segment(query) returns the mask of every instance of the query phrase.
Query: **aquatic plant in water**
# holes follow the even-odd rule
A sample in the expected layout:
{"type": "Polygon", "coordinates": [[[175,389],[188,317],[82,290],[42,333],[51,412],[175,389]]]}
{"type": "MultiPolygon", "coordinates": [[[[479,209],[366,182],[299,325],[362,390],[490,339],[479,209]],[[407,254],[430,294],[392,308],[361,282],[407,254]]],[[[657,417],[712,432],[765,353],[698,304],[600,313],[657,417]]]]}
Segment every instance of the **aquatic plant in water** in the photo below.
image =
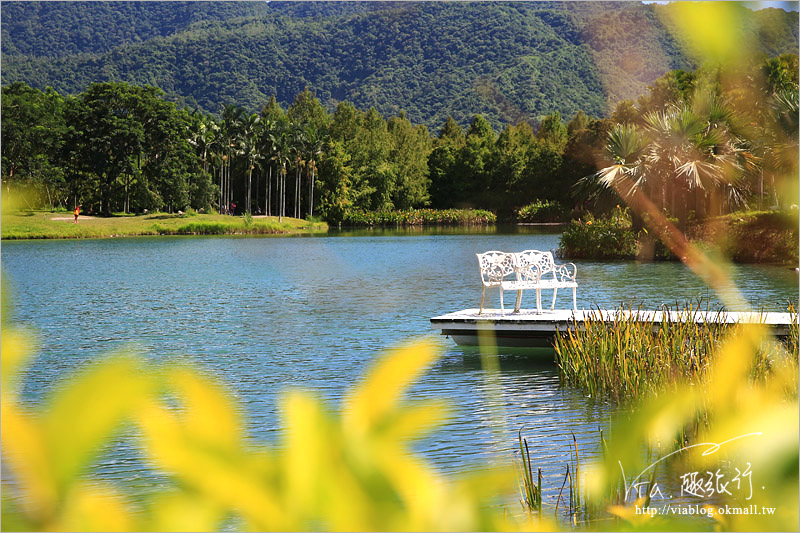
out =
{"type": "MultiPolygon", "coordinates": [[[[712,313],[713,319],[702,323],[694,319],[703,312],[701,304],[694,305],[690,303],[686,307],[664,308],[663,312],[686,320],[654,322],[652,314],[644,314],[641,309],[622,308],[615,321],[610,323],[602,319],[599,310],[585,320],[583,327],[565,332],[555,339],[554,348],[562,382],[581,387],[592,397],[630,403],[650,395],[662,394],[683,380],[698,386],[705,384],[708,370],[727,336],[736,332],[739,327],[725,323],[725,312],[712,313]]],[[[786,340],[784,349],[775,351],[768,345],[759,348],[750,375],[753,380],[767,379],[778,357],[797,367],[796,342],[796,327],[786,340]]],[[[789,309],[796,324],[797,314],[790,305],[789,309]]]]}

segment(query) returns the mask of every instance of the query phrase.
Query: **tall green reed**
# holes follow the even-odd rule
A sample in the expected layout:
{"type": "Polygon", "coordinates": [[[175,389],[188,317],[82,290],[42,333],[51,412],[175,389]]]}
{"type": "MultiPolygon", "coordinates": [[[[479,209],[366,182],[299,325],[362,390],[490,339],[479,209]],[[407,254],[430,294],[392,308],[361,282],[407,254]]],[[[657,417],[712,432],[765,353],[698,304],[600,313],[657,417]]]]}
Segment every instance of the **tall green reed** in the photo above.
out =
{"type": "MultiPolygon", "coordinates": [[[[649,395],[663,394],[680,381],[701,386],[716,351],[728,334],[734,333],[739,327],[727,323],[722,311],[705,316],[705,321],[698,320],[700,314],[709,312],[703,310],[701,304],[689,303],[685,307],[663,308],[664,315],[679,315],[681,320],[665,320],[656,324],[653,313],[643,313],[640,309],[622,308],[614,321],[604,321],[599,310],[588,317],[582,327],[567,331],[556,338],[554,346],[562,383],[579,386],[593,397],[628,403],[649,395]]],[[[764,347],[759,352],[751,371],[751,378],[755,380],[767,379],[775,362],[775,352],[764,347]]],[[[795,367],[797,359],[797,313],[790,307],[794,322],[793,330],[786,341],[786,351],[794,356],[795,367]]]]}
{"type": "Polygon", "coordinates": [[[527,441],[522,435],[522,427],[518,433],[519,455],[518,474],[520,482],[521,503],[524,509],[531,512],[536,510],[541,517],[542,509],[542,472],[540,467],[538,471],[537,481],[534,481],[530,453],[527,441]]]}

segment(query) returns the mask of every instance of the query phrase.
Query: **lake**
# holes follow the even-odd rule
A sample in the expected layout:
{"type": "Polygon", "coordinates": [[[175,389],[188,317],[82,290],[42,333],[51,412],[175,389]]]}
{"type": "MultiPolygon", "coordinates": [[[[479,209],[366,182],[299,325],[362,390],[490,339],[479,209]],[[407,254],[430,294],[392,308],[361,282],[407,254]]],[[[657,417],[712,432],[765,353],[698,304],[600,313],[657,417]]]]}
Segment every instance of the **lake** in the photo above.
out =
{"type": "MultiPolygon", "coordinates": [[[[434,338],[443,355],[410,391],[413,398],[444,397],[452,404],[453,416],[436,434],[419,443],[416,450],[448,474],[486,462],[492,455],[513,458],[515,432],[524,425],[535,467],[542,466],[545,476],[545,500],[555,501],[568,458],[573,431],[585,455],[592,455],[598,442],[598,428],[606,425],[613,406],[587,398],[581,391],[560,386],[555,364],[539,361],[524,351],[500,349],[501,381],[508,439],[495,439],[479,352],[458,346],[431,331],[429,317],[479,305],[481,290],[475,253],[491,250],[555,249],[559,235],[525,227],[511,233],[438,231],[332,233],[326,236],[261,238],[159,237],[72,241],[2,242],[3,275],[12,290],[14,322],[30,325],[41,334],[39,354],[26,375],[22,394],[34,404],[63,377],[114,349],[132,344],[154,361],[174,357],[189,358],[227,384],[245,410],[253,439],[275,442],[281,429],[276,400],[281,391],[294,386],[314,389],[334,407],[381,351],[413,338],[434,338]]],[[[679,263],[655,263],[578,261],[578,308],[615,307],[623,303],[648,308],[709,298],[713,310],[720,304],[699,279],[679,263]]],[[[798,275],[784,266],[731,266],[732,276],[752,306],[766,310],[784,310],[788,300],[798,298],[798,275]]],[[[100,477],[148,490],[163,479],[140,463],[133,441],[123,438],[96,468],[100,477]]],[[[571,307],[571,291],[561,291],[558,306],[571,307]]],[[[497,290],[487,292],[487,305],[498,306],[497,290]]],[[[525,295],[523,307],[534,305],[534,297],[525,295]]]]}

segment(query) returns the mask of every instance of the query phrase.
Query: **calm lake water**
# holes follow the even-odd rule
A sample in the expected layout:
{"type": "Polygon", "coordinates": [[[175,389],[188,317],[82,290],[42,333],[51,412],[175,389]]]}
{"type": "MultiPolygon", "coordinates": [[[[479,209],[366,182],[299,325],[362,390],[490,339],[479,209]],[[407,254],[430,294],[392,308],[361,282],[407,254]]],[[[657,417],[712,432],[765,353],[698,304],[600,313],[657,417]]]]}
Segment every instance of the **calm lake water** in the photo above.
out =
{"type": "MultiPolygon", "coordinates": [[[[14,321],[32,326],[40,333],[40,353],[27,374],[23,389],[26,399],[35,404],[63,377],[114,349],[135,344],[149,359],[188,357],[226,383],[245,409],[253,439],[276,442],[281,428],[276,398],[287,387],[312,388],[334,407],[380,352],[410,338],[433,337],[442,349],[442,357],[411,391],[413,398],[444,397],[451,403],[454,417],[436,433],[419,444],[416,450],[448,474],[485,463],[492,455],[513,458],[515,431],[524,425],[536,466],[544,468],[547,499],[556,500],[574,431],[585,454],[592,455],[598,442],[598,428],[606,425],[612,406],[585,397],[579,390],[560,387],[555,364],[538,362],[528,352],[500,350],[501,384],[509,439],[495,439],[479,352],[458,346],[430,330],[429,317],[478,305],[481,297],[475,253],[491,250],[555,249],[559,236],[524,228],[512,234],[440,232],[385,232],[285,238],[199,238],[185,237],[68,241],[2,242],[3,281],[11,283],[14,321]]],[[[714,309],[719,305],[700,280],[680,264],[578,261],[578,307],[613,307],[626,303],[647,308],[710,297],[714,309]]],[[[731,274],[753,307],[781,311],[798,293],[797,273],[778,266],[733,266],[731,274]]],[[[124,438],[98,465],[98,476],[147,490],[163,479],[140,463],[133,440],[124,438]]],[[[571,291],[563,291],[558,306],[571,306],[571,291]]],[[[489,292],[490,306],[498,306],[496,290],[489,292]]],[[[525,296],[523,307],[533,304],[532,296],[525,296]]]]}

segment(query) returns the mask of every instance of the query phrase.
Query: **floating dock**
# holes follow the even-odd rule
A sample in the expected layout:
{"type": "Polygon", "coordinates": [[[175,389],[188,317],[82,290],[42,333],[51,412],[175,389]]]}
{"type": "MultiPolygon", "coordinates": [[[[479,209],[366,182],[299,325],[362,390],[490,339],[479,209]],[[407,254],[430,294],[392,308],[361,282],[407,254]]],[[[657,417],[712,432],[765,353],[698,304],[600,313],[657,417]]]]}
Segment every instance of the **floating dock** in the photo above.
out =
{"type": "Polygon", "coordinates": [[[479,334],[493,334],[495,343],[500,346],[539,347],[549,347],[556,333],[583,327],[584,321],[601,319],[605,322],[634,319],[644,322],[651,322],[656,329],[665,321],[676,323],[690,320],[699,324],[708,323],[714,324],[759,323],[767,325],[775,336],[782,337],[788,336],[793,319],[793,314],[772,312],[754,313],[713,311],[687,311],[601,310],[555,310],[538,313],[534,310],[523,310],[514,314],[512,310],[486,309],[479,315],[477,309],[466,309],[430,319],[432,328],[441,330],[441,334],[451,337],[458,345],[479,345],[479,334]]]}

